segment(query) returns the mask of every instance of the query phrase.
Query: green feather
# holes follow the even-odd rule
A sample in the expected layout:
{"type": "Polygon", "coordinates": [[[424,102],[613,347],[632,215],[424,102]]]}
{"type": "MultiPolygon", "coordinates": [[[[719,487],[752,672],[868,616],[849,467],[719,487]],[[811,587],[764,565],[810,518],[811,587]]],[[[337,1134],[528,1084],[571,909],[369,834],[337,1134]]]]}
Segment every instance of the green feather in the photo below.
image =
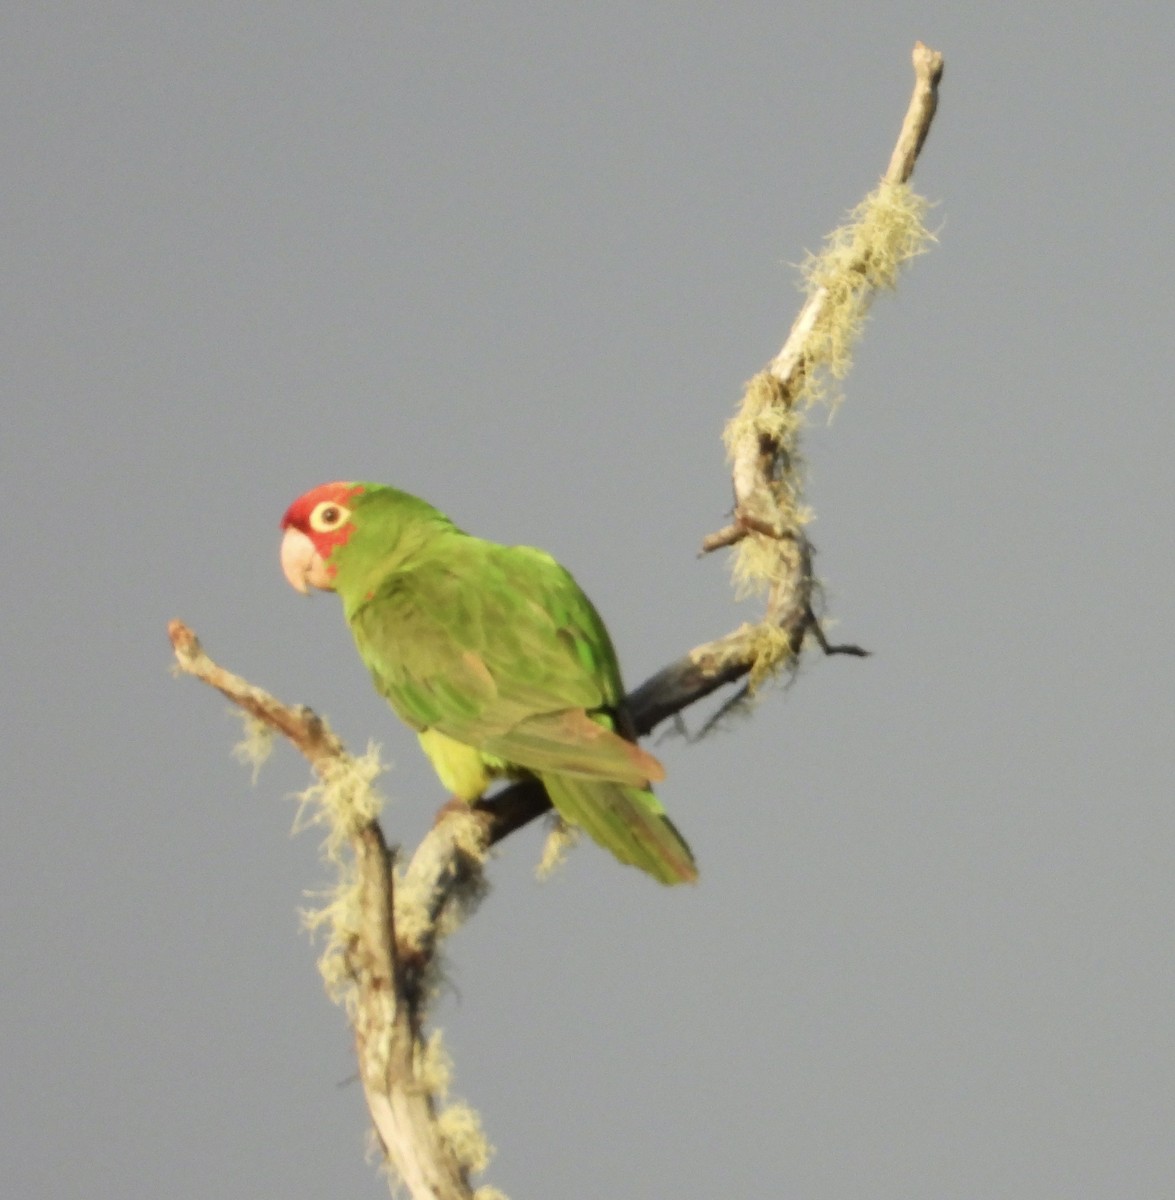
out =
{"type": "Polygon", "coordinates": [[[664,884],[694,881],[697,877],[697,870],[688,846],[666,815],[655,795],[648,789],[640,789],[609,781],[586,780],[563,774],[541,773],[540,778],[557,810],[569,822],[580,827],[621,861],[644,870],[664,884]]]}
{"type": "Polygon", "coordinates": [[[494,776],[537,775],[559,813],[621,859],[670,884],[697,877],[692,854],[647,785],[664,774],[659,762],[624,735],[623,690],[615,652],[600,617],[570,574],[547,553],[528,547],[507,547],[469,536],[424,501],[392,488],[365,483],[351,501],[351,531],[328,559],[360,654],[379,689],[399,716],[418,733],[443,782],[468,800],[476,798],[494,776]]]}

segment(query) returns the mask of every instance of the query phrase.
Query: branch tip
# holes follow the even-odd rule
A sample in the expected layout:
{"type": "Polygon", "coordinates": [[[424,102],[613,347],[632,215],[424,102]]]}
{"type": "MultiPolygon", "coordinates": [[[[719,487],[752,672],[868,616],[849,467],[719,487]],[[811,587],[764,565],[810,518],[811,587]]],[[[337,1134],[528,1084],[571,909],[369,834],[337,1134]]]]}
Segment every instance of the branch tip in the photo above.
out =
{"type": "Polygon", "coordinates": [[[198,638],[186,624],[178,619],[172,619],[168,624],[168,635],[176,654],[190,659],[198,656],[201,652],[201,648],[198,638]]]}

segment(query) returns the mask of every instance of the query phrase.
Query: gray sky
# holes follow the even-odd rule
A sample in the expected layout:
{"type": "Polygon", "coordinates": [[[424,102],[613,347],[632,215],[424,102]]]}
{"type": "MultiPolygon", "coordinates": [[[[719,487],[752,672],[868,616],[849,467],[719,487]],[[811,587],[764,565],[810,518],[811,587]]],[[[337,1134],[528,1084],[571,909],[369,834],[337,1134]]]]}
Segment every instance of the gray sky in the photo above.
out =
{"type": "Polygon", "coordinates": [[[502,5],[36,5],[15,0],[0,17],[4,294],[0,455],[6,496],[3,751],[8,787],[0,841],[0,1164],[10,1197],[378,1197],[386,1187],[363,1158],[366,1121],[344,1021],[324,996],[296,911],[326,878],[312,836],[288,837],[305,769],[280,750],[254,787],[229,752],[239,730],[216,695],[170,675],[165,621],[183,616],[224,664],[329,716],[353,747],[384,744],[389,837],[414,844],[442,797],[422,755],[370,688],[333,598],[300,602],[279,575],[277,521],[291,498],[329,478],[379,478],[425,495],[478,534],[546,546],[572,568],[610,623],[631,683],[754,611],[733,606],[723,561],[694,554],[730,504],[719,432],[746,379],[776,351],[797,308],[793,264],[870,188],[885,164],[912,84],[908,53],[918,37],[947,55],[942,107],[915,181],[935,202],[941,241],[875,309],[842,410],[808,440],[817,545],[838,635],[871,647],[871,660],[818,662],[724,737],[656,745],[670,772],[661,794],[701,861],[702,884],[670,892],[585,845],[553,883],[533,882],[538,830],[510,839],[492,868],[493,895],[451,946],[442,1021],[457,1063],[456,1090],[477,1106],[500,1153],[487,1177],[516,1199],[776,1195],[816,1200],[1168,1195],[1175,1162],[1175,823],[1172,734],[1172,94],[1173,15],[1157,4],[502,5]]]}

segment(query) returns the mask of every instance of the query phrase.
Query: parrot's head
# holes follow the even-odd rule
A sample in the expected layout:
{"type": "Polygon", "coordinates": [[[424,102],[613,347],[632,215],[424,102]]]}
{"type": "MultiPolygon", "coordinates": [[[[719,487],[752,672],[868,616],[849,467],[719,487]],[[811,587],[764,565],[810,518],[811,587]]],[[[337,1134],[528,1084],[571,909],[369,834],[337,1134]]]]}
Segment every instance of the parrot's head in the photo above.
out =
{"type": "Polygon", "coordinates": [[[350,482],[334,482],[319,486],[301,496],[290,505],[282,520],[281,564],[284,575],[293,588],[304,594],[312,587],[324,590],[335,590],[334,578],[338,568],[335,552],[346,545],[356,528],[352,515],[353,502],[366,490],[363,485],[350,482]]]}

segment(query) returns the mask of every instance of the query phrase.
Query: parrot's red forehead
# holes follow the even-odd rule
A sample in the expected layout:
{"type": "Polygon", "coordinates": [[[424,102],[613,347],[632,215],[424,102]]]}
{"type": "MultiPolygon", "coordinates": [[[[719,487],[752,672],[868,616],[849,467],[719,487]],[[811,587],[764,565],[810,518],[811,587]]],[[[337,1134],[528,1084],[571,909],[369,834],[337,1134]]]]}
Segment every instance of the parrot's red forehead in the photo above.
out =
{"type": "Polygon", "coordinates": [[[325,501],[345,505],[349,500],[363,491],[362,486],[354,483],[341,481],[321,485],[302,495],[290,505],[283,517],[281,524],[282,529],[296,528],[307,531],[310,515],[318,505],[325,501]]]}

